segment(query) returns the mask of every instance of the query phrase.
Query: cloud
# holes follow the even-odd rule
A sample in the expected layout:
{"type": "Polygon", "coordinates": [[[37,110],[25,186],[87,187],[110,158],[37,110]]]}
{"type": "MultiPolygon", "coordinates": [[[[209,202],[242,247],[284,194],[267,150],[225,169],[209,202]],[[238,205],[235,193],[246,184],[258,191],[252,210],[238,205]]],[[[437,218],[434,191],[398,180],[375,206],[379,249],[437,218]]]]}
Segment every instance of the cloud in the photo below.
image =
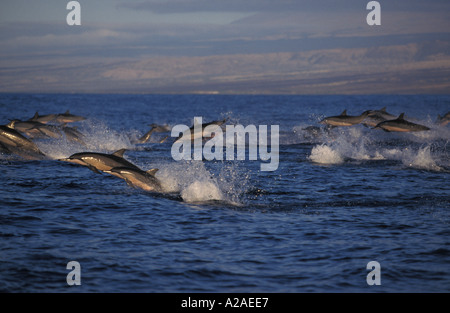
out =
{"type": "MultiPolygon", "coordinates": [[[[200,0],[149,0],[132,3],[120,3],[116,6],[120,8],[125,8],[135,10],[146,10],[161,14],[203,12],[295,12],[315,12],[319,11],[326,12],[365,10],[368,0],[323,0],[319,1],[303,0],[200,0]]],[[[388,10],[415,11],[443,10],[450,7],[449,1],[445,0],[434,0],[430,1],[416,0],[399,0],[395,1],[381,2],[382,6],[388,10]]]]}
{"type": "Polygon", "coordinates": [[[248,0],[244,1],[240,0],[228,0],[224,1],[220,0],[172,0],[166,1],[154,0],[152,1],[144,1],[136,3],[123,3],[118,5],[119,7],[137,10],[146,10],[161,14],[176,13],[209,12],[256,12],[276,9],[276,11],[290,9],[297,7],[296,3],[292,1],[282,0],[272,1],[274,0],[248,0]]]}

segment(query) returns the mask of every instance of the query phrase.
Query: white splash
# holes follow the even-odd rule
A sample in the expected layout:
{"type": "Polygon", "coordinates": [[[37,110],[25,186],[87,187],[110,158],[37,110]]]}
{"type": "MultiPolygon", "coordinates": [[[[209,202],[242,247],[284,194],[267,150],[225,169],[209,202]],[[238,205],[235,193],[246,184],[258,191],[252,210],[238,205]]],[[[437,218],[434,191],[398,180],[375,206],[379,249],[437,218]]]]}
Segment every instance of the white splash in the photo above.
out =
{"type": "Polygon", "coordinates": [[[340,155],[340,153],[325,144],[314,146],[309,157],[309,159],[313,162],[321,164],[340,164],[344,162],[344,158],[340,155]]]}
{"type": "Polygon", "coordinates": [[[430,146],[425,146],[427,147],[422,148],[417,151],[408,150],[404,152],[402,159],[403,164],[410,167],[428,170],[437,171],[442,171],[443,169],[442,167],[438,166],[432,155],[431,151],[430,146]]]}
{"type": "Polygon", "coordinates": [[[155,176],[160,180],[164,192],[171,193],[179,193],[184,201],[188,203],[214,201],[224,201],[231,204],[239,205],[239,197],[247,189],[246,179],[237,173],[239,169],[235,167],[231,169],[223,170],[228,166],[221,164],[221,173],[215,174],[206,168],[203,161],[186,161],[172,162],[168,164],[156,165],[159,169],[155,176]]]}

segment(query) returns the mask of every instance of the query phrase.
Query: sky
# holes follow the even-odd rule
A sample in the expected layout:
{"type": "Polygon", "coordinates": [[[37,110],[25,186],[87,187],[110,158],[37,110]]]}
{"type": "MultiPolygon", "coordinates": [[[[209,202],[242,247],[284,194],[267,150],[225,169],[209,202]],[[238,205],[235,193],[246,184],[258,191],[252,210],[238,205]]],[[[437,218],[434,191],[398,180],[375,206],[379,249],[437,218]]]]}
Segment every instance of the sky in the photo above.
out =
{"type": "MultiPolygon", "coordinates": [[[[450,41],[450,0],[399,0],[379,1],[381,8],[381,26],[367,26],[367,0],[317,0],[136,0],[132,1],[116,0],[101,0],[79,1],[81,8],[81,26],[69,26],[66,22],[68,1],[58,0],[31,1],[27,0],[1,0],[0,5],[0,92],[16,91],[69,92],[95,91],[93,84],[98,86],[98,92],[104,92],[112,70],[123,68],[124,64],[129,64],[129,80],[141,77],[156,78],[149,73],[156,71],[158,60],[161,64],[179,62],[180,73],[166,67],[162,70],[165,74],[159,83],[163,91],[178,92],[167,89],[170,83],[170,76],[176,77],[178,86],[183,84],[182,78],[192,80],[189,64],[203,64],[212,58],[221,56],[230,63],[243,62],[244,56],[260,56],[261,68],[272,53],[305,53],[309,51],[331,51],[335,49],[355,49],[385,46],[445,42],[450,41]],[[77,79],[75,86],[71,89],[67,81],[61,79],[64,73],[77,79]],[[137,67],[144,64],[147,72],[138,71],[137,67]],[[32,86],[35,81],[40,81],[40,87],[32,86]],[[99,77],[94,78],[93,67],[99,77]],[[86,82],[83,88],[83,78],[86,82]]],[[[255,57],[248,63],[242,63],[242,74],[236,68],[231,75],[251,78],[260,76],[262,72],[252,72],[253,63],[257,62],[255,57]]],[[[435,50],[436,55],[449,53],[447,45],[439,44],[435,50]]],[[[195,77],[211,77],[215,72],[211,69],[205,69],[195,77]]],[[[113,83],[119,86],[121,80],[125,87],[132,83],[118,78],[113,83]]],[[[143,80],[135,82],[144,89],[138,92],[149,91],[143,80]]]]}

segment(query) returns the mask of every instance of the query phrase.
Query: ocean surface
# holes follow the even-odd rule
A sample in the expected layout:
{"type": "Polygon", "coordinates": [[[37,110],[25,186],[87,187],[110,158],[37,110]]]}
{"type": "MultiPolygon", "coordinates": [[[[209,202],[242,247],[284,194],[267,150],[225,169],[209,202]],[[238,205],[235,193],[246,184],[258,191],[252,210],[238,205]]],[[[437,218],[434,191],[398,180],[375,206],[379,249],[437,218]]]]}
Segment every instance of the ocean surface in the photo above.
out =
{"type": "Polygon", "coordinates": [[[438,116],[450,111],[450,96],[317,96],[131,95],[0,94],[0,124],[5,125],[12,119],[28,120],[38,111],[40,115],[66,112],[87,117],[83,121],[72,123],[84,136],[85,145],[69,142],[65,137],[58,139],[45,138],[33,140],[47,158],[40,160],[29,160],[5,153],[0,154],[0,292],[149,292],[153,293],[222,292],[267,292],[286,293],[309,292],[450,292],[450,127],[434,124],[438,116]],[[279,167],[274,171],[260,171],[263,160],[208,160],[175,161],[170,153],[174,140],[169,133],[154,133],[148,143],[133,143],[150,129],[149,123],[192,126],[194,117],[202,117],[204,122],[227,118],[227,125],[279,125],[279,167]],[[124,180],[106,173],[98,174],[86,167],[57,160],[84,151],[110,153],[126,147],[124,158],[145,170],[158,167],[156,175],[165,189],[163,193],[152,193],[128,186],[124,180]],[[410,133],[387,132],[362,125],[325,130],[319,121],[327,116],[338,115],[346,108],[348,115],[358,115],[367,110],[383,109],[396,116],[403,112],[408,120],[430,127],[429,131],[410,133]],[[68,285],[67,277],[72,270],[65,267],[71,260],[80,263],[80,285],[68,285]],[[366,266],[372,261],[378,262],[380,285],[368,285],[367,278],[373,269],[366,266]]]}

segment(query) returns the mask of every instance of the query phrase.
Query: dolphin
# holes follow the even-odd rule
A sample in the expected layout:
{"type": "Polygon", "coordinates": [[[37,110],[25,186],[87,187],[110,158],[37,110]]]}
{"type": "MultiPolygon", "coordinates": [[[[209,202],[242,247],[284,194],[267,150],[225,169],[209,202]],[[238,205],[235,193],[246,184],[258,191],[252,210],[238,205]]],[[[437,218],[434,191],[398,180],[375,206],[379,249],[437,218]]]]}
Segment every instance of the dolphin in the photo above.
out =
{"type": "MultiPolygon", "coordinates": [[[[188,130],[187,129],[185,133],[179,135],[175,140],[175,142],[179,140],[180,138],[189,137],[188,132],[190,132],[191,136],[191,141],[195,141],[194,140],[197,135],[198,138],[198,134],[195,133],[195,128],[200,126],[194,121],[194,125],[188,130]]],[[[201,133],[199,132],[200,137],[203,137],[203,133],[205,128],[210,125],[215,125],[219,126],[223,125],[226,121],[226,119],[222,119],[224,120],[218,120],[206,123],[202,123],[201,125],[201,129],[202,129],[201,133]]]]}
{"type": "Polygon", "coordinates": [[[34,128],[34,127],[38,125],[45,125],[40,122],[34,121],[23,121],[16,119],[10,121],[6,126],[10,128],[14,129],[21,133],[25,134],[29,137],[32,138],[41,137],[44,135],[38,130],[40,129],[34,128]]]}
{"type": "Polygon", "coordinates": [[[369,115],[371,111],[369,110],[362,113],[361,115],[357,116],[351,116],[347,115],[347,110],[344,110],[340,115],[327,117],[320,121],[320,124],[322,124],[334,126],[351,126],[362,122],[369,115]]]}
{"type": "Polygon", "coordinates": [[[46,157],[35,144],[16,130],[5,125],[0,125],[0,144],[9,151],[13,153],[17,154],[23,157],[32,159],[46,157]]]}
{"type": "Polygon", "coordinates": [[[398,117],[397,119],[389,120],[381,122],[374,127],[375,128],[380,128],[388,132],[413,132],[430,130],[431,129],[427,127],[422,125],[410,122],[404,119],[404,113],[401,113],[398,117]]]}
{"type": "Polygon", "coordinates": [[[56,126],[52,125],[42,124],[43,123],[38,123],[29,130],[30,131],[36,130],[46,137],[53,138],[61,138],[62,136],[62,134],[61,129],[56,126]]]}
{"type": "Polygon", "coordinates": [[[386,109],[386,107],[381,108],[383,109],[377,110],[371,110],[369,116],[378,116],[386,120],[390,120],[395,119],[396,116],[387,112],[386,109]]]}
{"type": "Polygon", "coordinates": [[[101,172],[108,171],[115,167],[127,167],[135,169],[140,170],[137,166],[123,158],[126,149],[121,149],[111,154],[91,152],[86,152],[76,153],[72,155],[68,158],[58,159],[62,161],[73,163],[81,165],[86,166],[93,171],[100,174],[101,172]]]}
{"type": "Polygon", "coordinates": [[[69,123],[81,121],[86,119],[85,117],[74,115],[69,112],[69,110],[68,109],[65,113],[57,114],[54,120],[52,121],[63,124],[65,123],[69,123]]]}
{"type": "Polygon", "coordinates": [[[170,127],[166,125],[150,124],[151,129],[139,139],[138,139],[136,143],[144,143],[148,142],[153,132],[166,132],[170,131],[170,127]]]}
{"type": "Polygon", "coordinates": [[[65,124],[60,127],[60,128],[63,132],[65,136],[69,141],[76,142],[82,145],[86,146],[86,144],[83,139],[85,137],[82,133],[77,130],[77,127],[71,127],[65,125],[65,124]]]}
{"type": "Polygon", "coordinates": [[[28,136],[32,138],[40,138],[44,137],[55,138],[61,138],[62,136],[61,129],[56,126],[44,124],[40,122],[32,121],[21,121],[16,119],[11,121],[7,126],[14,129],[18,130],[20,132],[24,133],[28,136]]]}
{"type": "Polygon", "coordinates": [[[364,126],[373,128],[374,127],[380,123],[385,121],[388,120],[384,118],[380,115],[376,115],[370,116],[370,115],[364,119],[361,123],[364,126]]]}
{"type": "Polygon", "coordinates": [[[160,192],[162,189],[161,185],[159,181],[155,176],[155,174],[159,169],[153,169],[146,171],[134,168],[124,167],[116,167],[106,171],[105,172],[125,180],[127,184],[133,187],[142,189],[146,191],[160,192]]]}
{"type": "Polygon", "coordinates": [[[387,120],[391,120],[396,118],[396,116],[391,114],[386,111],[386,107],[381,108],[383,109],[377,110],[370,110],[369,116],[365,118],[362,122],[363,125],[367,127],[374,127],[380,123],[387,120]]]}
{"type": "Polygon", "coordinates": [[[39,115],[37,111],[34,116],[27,121],[41,122],[40,123],[46,124],[56,119],[57,115],[57,114],[39,115]]]}
{"type": "Polygon", "coordinates": [[[447,112],[444,116],[438,115],[437,122],[436,120],[436,124],[443,126],[448,125],[446,124],[450,123],[450,112],[447,112]]]}

